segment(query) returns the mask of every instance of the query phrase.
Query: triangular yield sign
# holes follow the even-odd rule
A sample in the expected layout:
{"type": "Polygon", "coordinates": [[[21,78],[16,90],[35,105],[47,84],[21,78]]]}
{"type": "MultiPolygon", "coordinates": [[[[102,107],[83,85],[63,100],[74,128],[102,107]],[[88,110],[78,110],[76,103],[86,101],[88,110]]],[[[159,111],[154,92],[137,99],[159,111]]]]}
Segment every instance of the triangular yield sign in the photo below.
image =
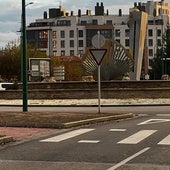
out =
{"type": "Polygon", "coordinates": [[[90,52],[97,64],[100,65],[107,51],[107,49],[90,49],[90,52]]]}

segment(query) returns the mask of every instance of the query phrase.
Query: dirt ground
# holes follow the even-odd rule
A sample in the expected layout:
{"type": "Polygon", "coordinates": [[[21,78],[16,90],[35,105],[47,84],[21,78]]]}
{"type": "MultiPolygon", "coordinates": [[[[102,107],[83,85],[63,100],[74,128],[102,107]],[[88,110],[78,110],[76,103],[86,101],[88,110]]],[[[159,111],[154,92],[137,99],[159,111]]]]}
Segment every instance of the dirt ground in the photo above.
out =
{"type": "Polygon", "coordinates": [[[101,113],[102,114],[95,113],[97,114],[91,113],[62,113],[44,112],[27,112],[29,113],[20,112],[14,113],[16,112],[1,112],[0,115],[0,126],[13,127],[25,127],[44,128],[62,128],[63,124],[66,123],[71,122],[78,121],[82,120],[95,118],[109,116],[114,114],[107,114],[101,113]]]}

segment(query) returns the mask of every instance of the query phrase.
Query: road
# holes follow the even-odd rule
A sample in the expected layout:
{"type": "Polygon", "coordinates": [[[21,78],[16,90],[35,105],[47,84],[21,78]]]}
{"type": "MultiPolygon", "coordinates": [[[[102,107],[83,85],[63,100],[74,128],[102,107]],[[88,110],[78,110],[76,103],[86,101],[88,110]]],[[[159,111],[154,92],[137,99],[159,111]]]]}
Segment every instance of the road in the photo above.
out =
{"type": "Polygon", "coordinates": [[[0,156],[0,169],[17,170],[90,170],[137,170],[170,170],[170,114],[163,114],[161,117],[159,113],[152,115],[144,115],[130,119],[97,124],[98,125],[91,125],[65,130],[56,130],[57,133],[41,137],[37,139],[20,144],[1,149],[0,156]]]}
{"type": "MultiPolygon", "coordinates": [[[[164,106],[160,105],[150,106],[145,105],[143,106],[130,106],[131,105],[127,106],[107,106],[101,107],[101,113],[124,113],[131,112],[137,114],[169,114],[170,108],[170,106],[164,106]]],[[[98,113],[98,107],[89,107],[91,106],[84,107],[72,106],[74,107],[68,106],[70,107],[59,107],[61,106],[55,107],[48,107],[34,106],[32,107],[28,107],[28,111],[30,112],[35,111],[41,111],[61,112],[83,112],[94,113],[98,113]]],[[[0,111],[11,111],[20,112],[22,111],[22,107],[10,106],[0,106],[0,111]]]]}

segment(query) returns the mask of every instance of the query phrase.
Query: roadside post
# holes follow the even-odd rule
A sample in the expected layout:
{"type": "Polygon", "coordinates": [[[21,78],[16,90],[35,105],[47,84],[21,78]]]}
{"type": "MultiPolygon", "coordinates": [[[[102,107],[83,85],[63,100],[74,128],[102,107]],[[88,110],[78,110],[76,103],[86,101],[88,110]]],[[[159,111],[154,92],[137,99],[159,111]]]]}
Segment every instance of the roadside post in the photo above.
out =
{"type": "Polygon", "coordinates": [[[98,113],[100,113],[100,109],[101,105],[100,103],[101,95],[101,81],[100,76],[101,78],[100,73],[101,75],[100,70],[100,66],[103,59],[107,51],[107,49],[90,49],[90,52],[96,62],[98,66],[98,113]]]}
{"type": "Polygon", "coordinates": [[[100,33],[98,30],[98,34],[93,37],[92,39],[92,43],[94,47],[97,47],[93,49],[89,49],[90,52],[93,58],[97,64],[98,66],[98,113],[102,112],[100,111],[101,106],[100,102],[101,98],[101,81],[100,76],[101,78],[100,73],[101,75],[100,70],[100,66],[105,55],[107,51],[107,49],[101,49],[101,48],[104,44],[105,43],[105,39],[103,35],[100,35],[100,33]]]}

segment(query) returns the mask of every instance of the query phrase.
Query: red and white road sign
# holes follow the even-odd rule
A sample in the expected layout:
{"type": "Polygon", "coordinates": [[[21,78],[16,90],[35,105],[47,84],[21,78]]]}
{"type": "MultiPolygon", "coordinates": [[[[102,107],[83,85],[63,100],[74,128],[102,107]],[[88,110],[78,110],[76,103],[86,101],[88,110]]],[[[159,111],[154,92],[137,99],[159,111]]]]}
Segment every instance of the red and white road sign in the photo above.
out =
{"type": "Polygon", "coordinates": [[[90,52],[97,64],[100,65],[107,51],[107,49],[89,49],[90,52]]]}

